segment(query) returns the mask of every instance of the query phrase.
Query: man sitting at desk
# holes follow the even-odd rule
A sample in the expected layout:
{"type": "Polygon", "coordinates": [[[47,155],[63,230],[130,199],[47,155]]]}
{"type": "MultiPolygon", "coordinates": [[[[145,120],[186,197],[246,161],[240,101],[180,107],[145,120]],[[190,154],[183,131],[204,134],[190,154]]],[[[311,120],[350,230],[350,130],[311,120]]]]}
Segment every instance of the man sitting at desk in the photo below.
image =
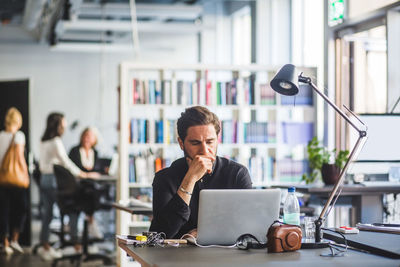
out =
{"type": "Polygon", "coordinates": [[[204,107],[197,106],[186,109],[181,115],[177,122],[178,140],[180,146],[184,153],[184,157],[173,162],[170,167],[164,169],[156,173],[153,183],[153,219],[149,231],[164,232],[167,238],[179,238],[184,234],[197,228],[197,224],[199,200],[199,192],[203,189],[248,189],[252,188],[252,184],[250,176],[246,167],[230,160],[216,156],[218,143],[218,135],[220,132],[220,122],[217,116],[204,107]]]}

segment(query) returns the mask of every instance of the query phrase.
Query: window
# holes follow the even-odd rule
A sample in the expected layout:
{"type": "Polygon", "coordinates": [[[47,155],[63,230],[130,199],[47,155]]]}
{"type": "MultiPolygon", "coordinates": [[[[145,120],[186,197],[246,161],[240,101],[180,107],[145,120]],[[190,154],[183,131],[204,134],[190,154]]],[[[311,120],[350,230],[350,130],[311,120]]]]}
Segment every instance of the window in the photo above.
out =
{"type": "Polygon", "coordinates": [[[246,65],[251,63],[251,12],[249,6],[245,6],[232,14],[232,24],[233,56],[232,54],[233,61],[232,63],[236,65],[246,65]]]}
{"type": "Polygon", "coordinates": [[[368,30],[345,36],[344,40],[350,43],[350,81],[353,85],[353,110],[357,113],[385,113],[387,109],[387,56],[386,33],[386,26],[382,25],[368,30]]]}

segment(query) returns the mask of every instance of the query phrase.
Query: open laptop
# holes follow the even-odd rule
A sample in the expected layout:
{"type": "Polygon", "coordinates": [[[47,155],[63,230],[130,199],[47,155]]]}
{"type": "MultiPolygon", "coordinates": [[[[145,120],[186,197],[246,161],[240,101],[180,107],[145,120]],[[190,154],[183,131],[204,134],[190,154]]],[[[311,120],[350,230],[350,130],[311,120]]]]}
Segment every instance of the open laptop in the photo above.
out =
{"type": "Polygon", "coordinates": [[[197,235],[197,243],[203,245],[233,245],[239,236],[243,234],[249,233],[255,236],[261,242],[266,242],[266,236],[269,226],[279,217],[280,201],[280,189],[239,189],[221,190],[217,190],[202,190],[200,193],[197,235]]]}

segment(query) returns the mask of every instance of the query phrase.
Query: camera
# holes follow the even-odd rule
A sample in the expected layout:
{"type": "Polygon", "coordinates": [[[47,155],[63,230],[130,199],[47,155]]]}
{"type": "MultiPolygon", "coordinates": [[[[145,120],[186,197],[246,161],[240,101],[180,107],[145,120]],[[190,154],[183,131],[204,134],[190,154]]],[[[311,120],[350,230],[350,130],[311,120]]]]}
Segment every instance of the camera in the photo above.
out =
{"type": "Polygon", "coordinates": [[[267,240],[268,240],[267,244],[268,252],[271,253],[293,251],[297,250],[301,248],[302,232],[300,226],[279,223],[275,223],[270,226],[267,235],[267,240]]]}

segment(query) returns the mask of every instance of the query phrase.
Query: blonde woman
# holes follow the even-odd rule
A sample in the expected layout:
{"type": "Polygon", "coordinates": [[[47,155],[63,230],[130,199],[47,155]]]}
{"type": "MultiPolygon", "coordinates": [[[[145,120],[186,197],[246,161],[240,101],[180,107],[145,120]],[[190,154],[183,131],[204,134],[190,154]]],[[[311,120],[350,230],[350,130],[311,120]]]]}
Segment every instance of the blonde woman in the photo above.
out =
{"type": "MultiPolygon", "coordinates": [[[[80,138],[80,144],[72,148],[69,154],[70,159],[83,171],[90,172],[97,171],[101,172],[105,170],[96,169],[98,160],[98,153],[95,147],[97,143],[98,139],[97,134],[97,129],[92,127],[87,127],[82,131],[80,138]]],[[[89,235],[94,238],[103,239],[103,234],[100,230],[94,218],[94,214],[95,210],[99,207],[100,203],[100,194],[96,188],[97,187],[92,181],[85,183],[81,183],[82,189],[82,200],[81,200],[84,205],[84,210],[88,218],[89,225],[88,226],[89,235]]]]}
{"type": "MultiPolygon", "coordinates": [[[[6,187],[0,186],[0,239],[3,243],[3,252],[8,255],[12,254],[14,252],[24,253],[18,242],[19,235],[23,228],[26,217],[28,205],[27,191],[25,188],[13,187],[6,187]],[[11,229],[11,241],[8,240],[8,234],[11,229]]],[[[0,132],[0,164],[2,163],[5,155],[13,139],[13,141],[16,146],[18,156],[20,157],[20,161],[27,172],[27,167],[24,155],[25,143],[25,136],[23,132],[19,131],[22,125],[22,115],[14,106],[7,111],[5,119],[5,130],[0,132]]]]}

